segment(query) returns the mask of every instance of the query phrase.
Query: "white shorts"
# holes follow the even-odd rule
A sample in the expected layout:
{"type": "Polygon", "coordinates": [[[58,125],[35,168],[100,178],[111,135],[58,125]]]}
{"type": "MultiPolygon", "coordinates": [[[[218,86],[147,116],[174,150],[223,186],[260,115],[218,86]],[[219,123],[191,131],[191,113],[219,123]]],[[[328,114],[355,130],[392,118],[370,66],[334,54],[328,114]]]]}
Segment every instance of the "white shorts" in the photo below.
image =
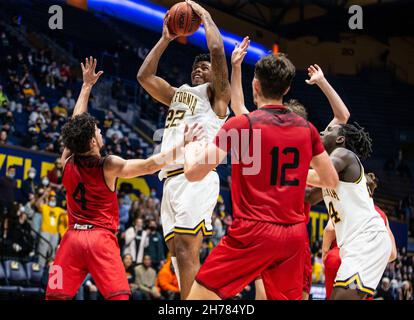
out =
{"type": "Polygon", "coordinates": [[[185,234],[196,235],[201,231],[205,236],[212,235],[212,227],[211,222],[212,214],[218,199],[220,182],[218,175],[215,171],[211,171],[203,180],[196,182],[189,182],[182,173],[166,179],[164,183],[163,194],[161,205],[161,219],[165,241],[169,240],[176,234],[185,234]]]}
{"type": "Polygon", "coordinates": [[[368,232],[362,233],[353,240],[340,248],[341,264],[335,280],[334,287],[343,287],[360,291],[369,295],[374,295],[389,260],[392,248],[390,236],[387,232],[368,232]]]}

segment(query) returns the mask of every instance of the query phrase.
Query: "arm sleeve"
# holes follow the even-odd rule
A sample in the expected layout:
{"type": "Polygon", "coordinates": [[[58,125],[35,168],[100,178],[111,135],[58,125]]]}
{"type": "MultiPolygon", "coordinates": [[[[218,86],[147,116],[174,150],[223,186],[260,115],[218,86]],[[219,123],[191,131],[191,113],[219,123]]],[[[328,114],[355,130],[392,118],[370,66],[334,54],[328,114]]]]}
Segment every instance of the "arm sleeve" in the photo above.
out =
{"type": "Polygon", "coordinates": [[[239,139],[241,130],[245,129],[249,130],[249,123],[248,119],[246,115],[241,115],[234,117],[230,118],[222,127],[217,134],[213,141],[216,146],[224,151],[228,152],[232,146],[232,136],[235,135],[234,139],[235,138],[239,139]]]}
{"type": "Polygon", "coordinates": [[[313,156],[316,156],[320,154],[325,151],[325,149],[321,140],[320,137],[319,133],[313,124],[309,123],[310,128],[311,132],[312,153],[313,156]]]}

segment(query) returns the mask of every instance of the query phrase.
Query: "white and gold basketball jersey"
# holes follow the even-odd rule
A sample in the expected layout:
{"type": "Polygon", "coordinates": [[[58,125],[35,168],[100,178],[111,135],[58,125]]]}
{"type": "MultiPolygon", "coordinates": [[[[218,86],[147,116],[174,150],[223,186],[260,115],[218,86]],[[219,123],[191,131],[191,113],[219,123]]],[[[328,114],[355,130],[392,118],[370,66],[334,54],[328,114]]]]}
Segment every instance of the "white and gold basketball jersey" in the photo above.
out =
{"type": "MultiPolygon", "coordinates": [[[[227,118],[229,111],[227,111],[227,116],[223,118],[219,118],[212,108],[207,92],[209,83],[206,83],[201,85],[193,87],[187,84],[183,85],[177,89],[173,97],[167,114],[161,147],[161,151],[165,151],[169,150],[179,143],[183,141],[185,124],[191,125],[197,122],[203,126],[206,136],[207,141],[211,142],[227,118]]],[[[182,168],[184,164],[184,160],[181,156],[174,163],[163,168],[160,173],[159,178],[162,179],[166,177],[167,172],[182,168]]]]}
{"type": "Polygon", "coordinates": [[[387,232],[384,222],[375,209],[373,200],[370,194],[362,165],[361,166],[361,177],[355,182],[346,182],[340,181],[336,189],[322,189],[324,201],[328,210],[329,216],[335,227],[337,243],[339,247],[352,241],[358,234],[366,232],[375,232],[382,231],[387,232]]]}

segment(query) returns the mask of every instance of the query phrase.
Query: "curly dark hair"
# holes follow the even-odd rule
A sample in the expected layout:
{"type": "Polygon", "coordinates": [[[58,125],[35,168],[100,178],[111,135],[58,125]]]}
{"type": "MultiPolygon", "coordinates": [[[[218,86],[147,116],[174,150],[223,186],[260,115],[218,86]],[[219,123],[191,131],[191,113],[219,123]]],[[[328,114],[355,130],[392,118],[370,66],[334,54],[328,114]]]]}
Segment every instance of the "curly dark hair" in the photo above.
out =
{"type": "Polygon", "coordinates": [[[306,120],[308,119],[308,113],[304,105],[301,103],[296,99],[290,99],[289,101],[284,104],[289,110],[295,113],[306,120]]]}
{"type": "Polygon", "coordinates": [[[198,55],[194,58],[193,67],[192,65],[193,70],[195,66],[198,62],[200,62],[204,61],[211,62],[211,58],[209,53],[203,53],[198,55]]]}
{"type": "Polygon", "coordinates": [[[72,153],[79,154],[85,153],[90,151],[90,143],[91,139],[95,137],[95,130],[97,122],[95,118],[88,113],[84,113],[74,117],[65,124],[62,128],[62,137],[65,147],[69,149],[72,153]]]}
{"type": "Polygon", "coordinates": [[[260,84],[263,96],[269,99],[279,99],[283,96],[285,92],[290,86],[295,74],[295,67],[292,62],[288,59],[286,54],[281,53],[276,54],[278,55],[270,54],[261,58],[256,64],[254,73],[260,84]]]}
{"type": "Polygon", "coordinates": [[[372,151],[372,140],[368,132],[356,122],[352,124],[342,124],[340,129],[339,134],[345,137],[345,148],[354,152],[357,156],[363,160],[367,159],[371,155],[372,151]]]}

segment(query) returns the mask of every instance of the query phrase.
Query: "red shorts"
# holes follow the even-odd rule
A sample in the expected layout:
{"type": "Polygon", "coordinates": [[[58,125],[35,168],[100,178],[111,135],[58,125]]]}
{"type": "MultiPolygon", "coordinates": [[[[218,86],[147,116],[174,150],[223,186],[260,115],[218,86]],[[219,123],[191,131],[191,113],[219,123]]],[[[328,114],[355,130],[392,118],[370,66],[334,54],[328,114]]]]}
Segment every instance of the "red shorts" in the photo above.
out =
{"type": "Polygon", "coordinates": [[[64,236],[57,252],[56,257],[49,271],[49,279],[46,294],[46,298],[54,299],[72,299],[75,295],[88,273],[90,273],[98,289],[105,299],[120,295],[130,294],[130,289],[120,254],[120,249],[115,235],[109,231],[101,228],[96,228],[89,230],[68,230],[64,236]]]}
{"type": "Polygon", "coordinates": [[[304,256],[304,260],[303,281],[303,292],[305,292],[310,295],[311,286],[312,282],[312,269],[311,258],[310,245],[308,235],[306,238],[304,256]]]}
{"type": "Polygon", "coordinates": [[[307,232],[305,223],[290,225],[281,225],[264,222],[240,219],[236,219],[230,228],[229,232],[207,258],[196,276],[196,281],[208,289],[214,292],[223,299],[231,298],[240,292],[251,282],[261,275],[268,300],[302,300],[305,239],[307,232]]]}
{"type": "Polygon", "coordinates": [[[339,247],[334,247],[327,253],[324,265],[325,273],[325,281],[326,295],[327,299],[330,299],[333,288],[333,287],[338,270],[341,264],[341,260],[339,252],[339,247]]]}

